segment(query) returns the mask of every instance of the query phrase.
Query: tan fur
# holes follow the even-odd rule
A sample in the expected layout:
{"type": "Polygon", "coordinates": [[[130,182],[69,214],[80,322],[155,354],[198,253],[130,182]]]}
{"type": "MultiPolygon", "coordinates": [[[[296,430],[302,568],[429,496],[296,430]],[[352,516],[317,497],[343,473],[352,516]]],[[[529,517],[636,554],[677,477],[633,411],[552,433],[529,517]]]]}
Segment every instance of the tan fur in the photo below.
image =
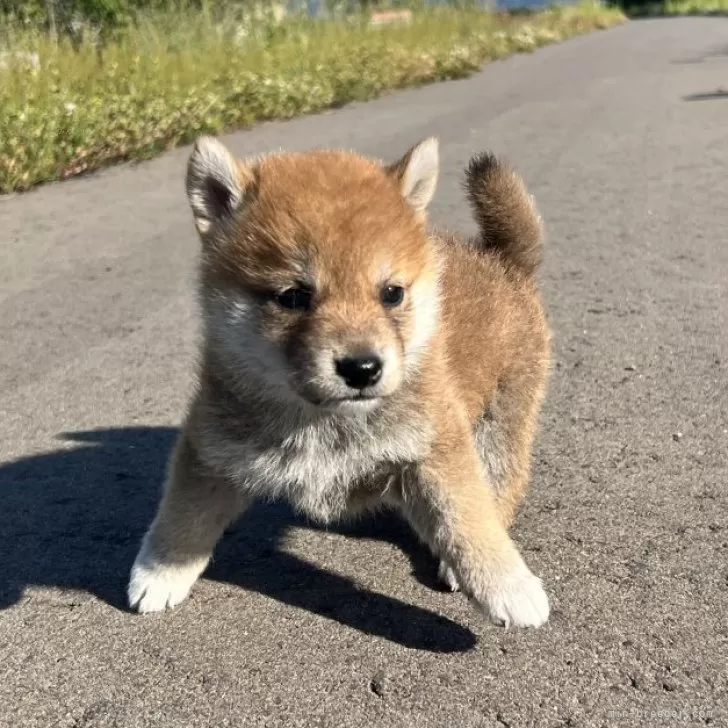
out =
{"type": "Polygon", "coordinates": [[[251,162],[235,161],[218,142],[202,138],[190,158],[187,190],[202,242],[200,293],[205,331],[197,389],[172,460],[162,501],[132,570],[128,600],[141,611],[157,611],[182,600],[206,565],[223,528],[253,500],[284,498],[312,518],[325,522],[388,506],[402,513],[442,562],[441,572],[498,623],[537,627],[548,618],[548,602],[539,581],[528,569],[507,532],[529,481],[531,452],[549,364],[549,336],[534,277],[540,260],[541,222],[518,174],[489,155],[474,158],[466,182],[481,236],[468,241],[426,230],[425,211],[437,179],[437,142],[427,139],[390,166],[337,150],[275,155],[251,162]],[[373,352],[384,362],[380,381],[361,391],[371,399],[358,400],[337,374],[335,361],[364,352],[373,352]],[[272,294],[301,287],[314,292],[309,310],[287,310],[272,294]],[[379,297],[388,284],[405,288],[403,304],[388,309],[379,297]]]}

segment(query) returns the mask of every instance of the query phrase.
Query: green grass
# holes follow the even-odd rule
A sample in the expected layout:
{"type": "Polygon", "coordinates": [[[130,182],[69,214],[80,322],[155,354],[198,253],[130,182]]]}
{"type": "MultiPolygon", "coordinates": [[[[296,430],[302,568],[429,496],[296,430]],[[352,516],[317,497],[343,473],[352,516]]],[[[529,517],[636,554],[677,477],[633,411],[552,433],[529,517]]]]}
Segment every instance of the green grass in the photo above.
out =
{"type": "Polygon", "coordinates": [[[203,13],[168,13],[143,20],[115,34],[100,50],[87,40],[74,49],[68,39],[53,40],[40,32],[5,30],[5,49],[39,53],[40,69],[33,70],[19,61],[0,70],[0,192],[20,191],[46,181],[62,179],[120,161],[149,157],[165,149],[189,142],[202,133],[217,133],[267,119],[287,118],[356,100],[370,99],[388,90],[470,75],[487,61],[623,22],[623,14],[589,1],[577,6],[556,8],[525,16],[499,16],[472,9],[416,11],[412,25],[371,28],[361,19],[314,21],[300,18],[286,20],[226,18],[222,23],[203,13]]]}

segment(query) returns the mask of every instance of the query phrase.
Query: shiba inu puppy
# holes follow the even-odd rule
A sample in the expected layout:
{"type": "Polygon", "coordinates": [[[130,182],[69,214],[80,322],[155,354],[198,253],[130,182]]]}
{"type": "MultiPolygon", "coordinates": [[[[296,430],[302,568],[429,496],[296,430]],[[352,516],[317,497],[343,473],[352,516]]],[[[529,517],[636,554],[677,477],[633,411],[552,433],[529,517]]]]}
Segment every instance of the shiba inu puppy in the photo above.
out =
{"type": "Polygon", "coordinates": [[[465,185],[480,231],[473,240],[429,232],[425,212],[435,190],[439,167],[437,139],[425,139],[390,164],[339,151],[279,154],[248,161],[235,159],[220,142],[204,136],[197,141],[188,163],[186,189],[201,243],[200,296],[204,333],[197,386],[171,460],[161,501],[132,569],[128,592],[129,605],[142,612],[155,612],[181,603],[207,564],[224,529],[255,499],[286,499],[299,511],[322,523],[385,507],[399,511],[440,561],[440,575],[454,590],[459,588],[496,624],[538,627],[548,620],[549,604],[540,579],[531,572],[507,532],[529,480],[531,451],[549,368],[550,333],[539,298],[536,276],[541,257],[542,221],[518,173],[488,153],[471,159],[465,185]]]}

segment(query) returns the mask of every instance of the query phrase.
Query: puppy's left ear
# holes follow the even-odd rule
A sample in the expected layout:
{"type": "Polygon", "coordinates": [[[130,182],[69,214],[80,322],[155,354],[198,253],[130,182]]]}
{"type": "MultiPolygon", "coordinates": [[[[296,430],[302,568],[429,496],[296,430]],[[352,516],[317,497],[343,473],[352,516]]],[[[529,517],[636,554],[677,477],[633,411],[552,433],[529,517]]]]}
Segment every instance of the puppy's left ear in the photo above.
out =
{"type": "Polygon", "coordinates": [[[402,158],[386,167],[386,171],[397,183],[402,194],[418,215],[424,216],[426,209],[435,193],[439,171],[439,147],[438,138],[431,137],[423,140],[406,152],[402,158]]]}

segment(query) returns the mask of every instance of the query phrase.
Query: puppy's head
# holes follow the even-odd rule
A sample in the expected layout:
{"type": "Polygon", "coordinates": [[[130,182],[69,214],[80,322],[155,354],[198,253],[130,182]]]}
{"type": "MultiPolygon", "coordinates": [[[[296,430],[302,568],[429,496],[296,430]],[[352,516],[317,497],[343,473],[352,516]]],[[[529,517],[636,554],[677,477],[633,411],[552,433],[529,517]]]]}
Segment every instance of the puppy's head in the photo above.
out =
{"type": "Polygon", "coordinates": [[[429,242],[424,225],[425,210],[434,193],[438,171],[438,141],[429,138],[409,150],[401,159],[387,166],[346,152],[328,151],[273,155],[254,161],[237,160],[217,141],[205,136],[197,142],[188,164],[187,192],[202,244],[201,287],[208,343],[230,374],[254,387],[273,389],[277,397],[290,396],[316,407],[347,411],[367,411],[395,392],[415,369],[437,323],[437,249],[429,242]]]}

